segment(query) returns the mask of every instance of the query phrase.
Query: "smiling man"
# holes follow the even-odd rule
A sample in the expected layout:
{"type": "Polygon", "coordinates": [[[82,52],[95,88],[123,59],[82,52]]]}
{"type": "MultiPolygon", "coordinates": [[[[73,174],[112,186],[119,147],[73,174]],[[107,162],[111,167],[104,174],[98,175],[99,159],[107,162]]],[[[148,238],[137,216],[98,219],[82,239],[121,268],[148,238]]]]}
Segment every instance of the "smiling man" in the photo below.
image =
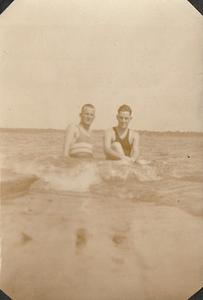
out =
{"type": "Polygon", "coordinates": [[[129,124],[132,118],[132,111],[129,105],[123,105],[119,107],[117,115],[118,124],[114,127],[106,130],[104,138],[104,150],[106,157],[106,159],[111,160],[125,160],[131,162],[136,162],[138,158],[139,154],[139,134],[135,130],[129,129],[129,124]]]}
{"type": "Polygon", "coordinates": [[[72,124],[71,124],[67,127],[65,139],[64,152],[64,156],[66,157],[83,158],[92,158],[93,156],[93,145],[90,127],[95,117],[95,107],[91,104],[86,104],[82,107],[80,115],[80,123],[76,125],[72,124]]]}

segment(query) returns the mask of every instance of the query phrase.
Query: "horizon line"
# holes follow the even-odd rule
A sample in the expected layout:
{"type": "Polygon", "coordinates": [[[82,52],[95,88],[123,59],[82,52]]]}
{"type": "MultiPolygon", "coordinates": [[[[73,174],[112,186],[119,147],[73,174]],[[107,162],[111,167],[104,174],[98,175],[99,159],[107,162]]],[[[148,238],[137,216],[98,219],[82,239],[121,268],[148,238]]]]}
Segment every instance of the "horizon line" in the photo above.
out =
{"type": "MultiPolygon", "coordinates": [[[[0,127],[0,130],[34,130],[38,131],[36,130],[52,131],[50,130],[57,131],[65,131],[66,129],[67,128],[61,129],[63,128],[44,128],[26,127],[0,127]]],[[[203,131],[198,131],[180,130],[154,130],[142,129],[138,129],[135,131],[146,132],[164,133],[188,133],[203,134],[203,131]]],[[[95,131],[106,130],[101,128],[99,129],[93,129],[93,131],[95,131]]]]}

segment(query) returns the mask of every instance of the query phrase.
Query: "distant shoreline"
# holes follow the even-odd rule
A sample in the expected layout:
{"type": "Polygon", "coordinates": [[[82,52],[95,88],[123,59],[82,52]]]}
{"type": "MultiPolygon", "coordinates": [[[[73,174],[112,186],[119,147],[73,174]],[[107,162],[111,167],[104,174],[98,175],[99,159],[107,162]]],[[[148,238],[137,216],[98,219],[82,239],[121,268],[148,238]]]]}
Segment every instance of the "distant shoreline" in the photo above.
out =
{"type": "MultiPolygon", "coordinates": [[[[159,131],[141,130],[137,130],[139,133],[149,135],[162,135],[160,136],[170,135],[175,136],[173,135],[182,136],[203,136],[203,132],[187,131],[159,131]]],[[[63,132],[66,130],[64,129],[58,129],[46,128],[48,129],[42,128],[43,129],[37,128],[0,128],[0,132],[19,132],[30,133],[49,132],[63,132]]],[[[104,131],[104,129],[94,129],[93,132],[100,132],[104,131]]]]}

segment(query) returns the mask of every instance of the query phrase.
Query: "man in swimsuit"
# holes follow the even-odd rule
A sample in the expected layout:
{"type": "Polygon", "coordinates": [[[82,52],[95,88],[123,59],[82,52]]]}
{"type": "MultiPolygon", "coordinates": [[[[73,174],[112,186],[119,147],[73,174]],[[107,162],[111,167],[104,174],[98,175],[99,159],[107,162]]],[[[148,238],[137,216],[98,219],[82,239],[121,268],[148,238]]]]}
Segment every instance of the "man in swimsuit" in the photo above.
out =
{"type": "Polygon", "coordinates": [[[132,118],[132,112],[131,108],[127,105],[123,105],[118,108],[117,118],[118,122],[117,126],[107,130],[104,137],[104,150],[106,157],[106,159],[111,160],[125,160],[129,162],[136,162],[138,158],[139,154],[139,134],[133,130],[128,127],[130,122],[132,118]]]}
{"type": "Polygon", "coordinates": [[[70,124],[67,128],[66,132],[64,150],[64,156],[66,157],[83,158],[92,158],[93,156],[93,144],[91,134],[90,127],[95,117],[95,107],[91,104],[86,104],[82,107],[80,115],[80,123],[77,125],[70,124]]]}

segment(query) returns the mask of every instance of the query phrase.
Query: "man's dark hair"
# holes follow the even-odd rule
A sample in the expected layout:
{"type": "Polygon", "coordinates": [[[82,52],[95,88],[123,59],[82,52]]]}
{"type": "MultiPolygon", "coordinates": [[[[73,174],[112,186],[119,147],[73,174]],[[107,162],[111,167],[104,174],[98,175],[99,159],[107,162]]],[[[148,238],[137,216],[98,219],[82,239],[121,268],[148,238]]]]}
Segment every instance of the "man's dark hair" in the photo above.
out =
{"type": "Polygon", "coordinates": [[[121,106],[118,108],[118,113],[121,112],[126,112],[126,111],[130,113],[130,116],[132,114],[132,110],[130,106],[125,104],[121,106]]]}
{"type": "Polygon", "coordinates": [[[87,107],[94,109],[95,109],[95,106],[91,104],[84,104],[81,109],[81,112],[83,112],[83,110],[87,107]]]}

